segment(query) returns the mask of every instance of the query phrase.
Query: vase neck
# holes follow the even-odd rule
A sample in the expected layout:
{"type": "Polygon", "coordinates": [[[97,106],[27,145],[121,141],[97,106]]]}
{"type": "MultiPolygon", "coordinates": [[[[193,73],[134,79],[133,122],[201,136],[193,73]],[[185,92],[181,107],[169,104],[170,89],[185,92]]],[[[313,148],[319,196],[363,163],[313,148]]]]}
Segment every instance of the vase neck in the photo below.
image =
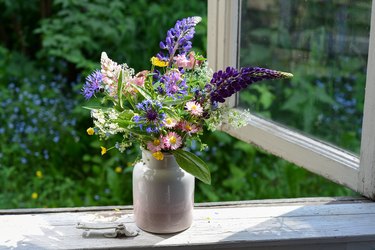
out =
{"type": "Polygon", "coordinates": [[[179,166],[176,161],[174,155],[170,153],[163,153],[164,157],[164,159],[162,160],[158,160],[153,157],[151,152],[146,150],[142,150],[142,159],[145,164],[148,165],[149,168],[161,169],[172,168],[178,168],[179,166]]]}

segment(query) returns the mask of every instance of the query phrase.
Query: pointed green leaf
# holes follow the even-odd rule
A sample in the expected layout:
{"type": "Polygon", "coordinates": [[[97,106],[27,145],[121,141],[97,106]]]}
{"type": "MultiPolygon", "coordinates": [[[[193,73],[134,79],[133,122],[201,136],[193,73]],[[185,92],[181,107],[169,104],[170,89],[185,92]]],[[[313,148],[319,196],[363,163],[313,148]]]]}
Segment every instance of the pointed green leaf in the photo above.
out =
{"type": "Polygon", "coordinates": [[[123,93],[122,91],[123,87],[122,74],[122,70],[121,70],[119,75],[118,82],[118,90],[117,88],[118,95],[119,105],[122,109],[123,107],[123,103],[122,99],[123,93]]]}
{"type": "Polygon", "coordinates": [[[180,118],[178,114],[173,110],[168,108],[166,108],[162,110],[168,115],[168,116],[177,120],[181,119],[180,118]]]}
{"type": "Polygon", "coordinates": [[[152,100],[152,96],[150,92],[145,89],[134,84],[132,84],[132,87],[136,89],[144,98],[148,100],[152,100]]]}
{"type": "Polygon", "coordinates": [[[184,96],[179,99],[174,99],[170,97],[168,97],[164,99],[163,104],[168,105],[176,105],[181,104],[185,102],[193,99],[193,96],[191,95],[186,95],[184,96]]]}
{"type": "Polygon", "coordinates": [[[176,160],[180,167],[197,178],[203,182],[207,184],[211,184],[211,177],[209,168],[205,162],[201,159],[192,153],[181,149],[179,149],[172,151],[173,155],[174,155],[176,160]]]}

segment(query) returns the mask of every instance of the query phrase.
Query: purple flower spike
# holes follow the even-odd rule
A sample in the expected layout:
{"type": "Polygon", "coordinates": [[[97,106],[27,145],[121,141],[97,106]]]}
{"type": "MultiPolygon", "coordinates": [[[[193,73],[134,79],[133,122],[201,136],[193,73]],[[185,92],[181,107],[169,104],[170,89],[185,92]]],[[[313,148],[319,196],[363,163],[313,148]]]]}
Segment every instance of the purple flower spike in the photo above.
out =
{"type": "Polygon", "coordinates": [[[94,94],[100,91],[102,84],[103,76],[100,70],[96,70],[86,78],[86,82],[81,91],[82,91],[82,93],[87,100],[91,98],[94,94]]]}
{"type": "Polygon", "coordinates": [[[210,94],[212,103],[219,102],[223,103],[227,97],[229,97],[240,90],[245,88],[252,83],[264,80],[280,79],[285,78],[291,78],[293,75],[289,73],[258,67],[253,67],[241,68],[239,72],[235,68],[229,67],[224,71],[219,71],[214,73],[211,80],[212,90],[210,94]]]}
{"type": "Polygon", "coordinates": [[[170,66],[174,56],[177,50],[179,54],[185,54],[189,52],[192,47],[192,43],[189,41],[193,38],[195,31],[195,26],[201,21],[201,17],[190,17],[177,21],[174,27],[168,30],[166,39],[164,42],[160,42],[160,49],[169,51],[167,56],[162,52],[159,53],[158,56],[160,59],[164,59],[168,58],[170,66]]]}

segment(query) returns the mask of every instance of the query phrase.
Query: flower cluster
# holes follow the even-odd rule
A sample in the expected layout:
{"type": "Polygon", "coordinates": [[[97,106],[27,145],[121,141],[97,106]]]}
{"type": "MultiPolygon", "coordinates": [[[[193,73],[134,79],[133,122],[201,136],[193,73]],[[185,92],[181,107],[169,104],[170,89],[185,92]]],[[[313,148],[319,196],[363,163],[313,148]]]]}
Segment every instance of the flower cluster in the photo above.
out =
{"type": "MultiPolygon", "coordinates": [[[[122,134],[122,140],[116,143],[115,147],[122,151],[137,141],[143,148],[151,151],[156,159],[162,160],[165,152],[176,154],[176,160],[183,158],[184,160],[179,162],[180,166],[186,170],[183,165],[190,161],[192,165],[199,167],[203,162],[182,149],[194,140],[199,142],[204,127],[213,129],[224,121],[234,121],[236,117],[241,119],[236,124],[241,124],[242,115],[238,115],[218,103],[223,103],[226,98],[255,82],[268,79],[289,78],[291,74],[273,70],[256,67],[248,67],[237,70],[229,66],[225,71],[212,72],[209,68],[205,58],[191,51],[192,47],[191,41],[195,32],[195,27],[200,21],[201,17],[189,17],[177,22],[175,26],[168,31],[165,41],[160,42],[161,52],[151,58],[151,68],[135,74],[134,70],[130,68],[125,64],[120,65],[108,58],[107,54],[103,52],[101,58],[101,69],[95,71],[87,77],[82,92],[86,99],[102,96],[102,107],[93,106],[91,113],[94,120],[94,127],[87,130],[90,135],[97,134],[104,139],[115,134],[122,134]],[[114,105],[108,105],[109,101],[114,105]]],[[[107,152],[107,148],[102,149],[102,154],[107,152]]]]}

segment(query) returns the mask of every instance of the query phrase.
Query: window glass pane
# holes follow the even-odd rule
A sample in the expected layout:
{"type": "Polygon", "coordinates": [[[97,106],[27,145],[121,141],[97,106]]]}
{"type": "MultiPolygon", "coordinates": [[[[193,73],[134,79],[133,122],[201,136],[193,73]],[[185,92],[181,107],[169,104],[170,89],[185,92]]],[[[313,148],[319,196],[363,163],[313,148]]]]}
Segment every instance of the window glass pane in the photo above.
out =
{"type": "Polygon", "coordinates": [[[332,143],[342,148],[359,153],[363,105],[369,37],[371,6],[371,1],[365,0],[334,0],[330,1],[314,0],[301,1],[297,0],[242,0],[240,66],[260,66],[294,73],[294,78],[290,80],[270,81],[255,84],[240,93],[240,107],[248,108],[252,112],[302,131],[308,134],[332,143]]]}

